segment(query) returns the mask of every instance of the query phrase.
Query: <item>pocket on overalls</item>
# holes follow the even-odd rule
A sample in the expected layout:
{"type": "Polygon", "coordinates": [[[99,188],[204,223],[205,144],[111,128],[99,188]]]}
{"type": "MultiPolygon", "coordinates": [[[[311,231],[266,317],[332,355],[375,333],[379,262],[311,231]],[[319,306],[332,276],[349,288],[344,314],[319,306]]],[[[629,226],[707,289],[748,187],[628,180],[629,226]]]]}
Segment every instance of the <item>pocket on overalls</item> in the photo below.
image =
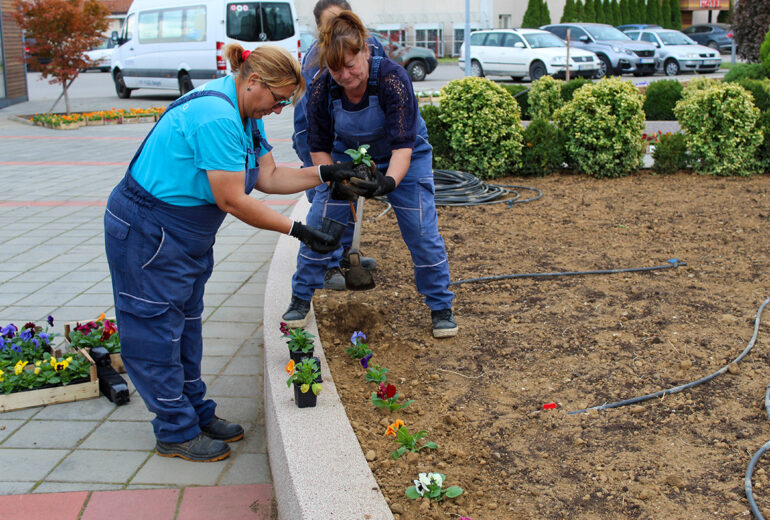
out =
{"type": "Polygon", "coordinates": [[[108,260],[112,260],[115,268],[120,268],[124,261],[128,252],[128,245],[126,240],[131,228],[130,224],[117,216],[107,208],[104,215],[105,237],[105,244],[108,260]]]}
{"type": "Polygon", "coordinates": [[[437,231],[437,215],[435,205],[435,187],[432,176],[418,179],[420,208],[420,236],[430,235],[437,231]]]}

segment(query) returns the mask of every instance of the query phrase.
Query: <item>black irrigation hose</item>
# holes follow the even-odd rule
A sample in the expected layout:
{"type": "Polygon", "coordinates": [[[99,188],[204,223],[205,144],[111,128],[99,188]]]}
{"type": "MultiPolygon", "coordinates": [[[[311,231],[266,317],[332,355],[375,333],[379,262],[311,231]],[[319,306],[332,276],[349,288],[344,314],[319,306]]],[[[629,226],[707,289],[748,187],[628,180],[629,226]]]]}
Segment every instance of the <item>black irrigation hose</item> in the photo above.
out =
{"type": "Polygon", "coordinates": [[[464,172],[449,170],[439,170],[434,169],[433,173],[435,188],[435,206],[472,206],[505,203],[510,207],[514,204],[536,201],[542,197],[542,192],[538,189],[524,186],[487,184],[472,174],[464,172]],[[526,199],[520,199],[521,195],[517,190],[529,190],[536,193],[533,197],[526,199]]]}
{"type": "Polygon", "coordinates": [[[711,380],[717,376],[726,372],[730,364],[740,362],[748,353],[755,344],[759,327],[761,314],[767,304],[770,303],[770,297],[759,308],[755,322],[754,334],[746,347],[741,354],[732,361],[715,372],[709,375],[690,383],[629,399],[612,403],[608,403],[584,409],[568,412],[568,415],[584,413],[590,410],[601,410],[619,407],[644,401],[654,398],[680,392],[687,389],[694,387],[711,380]]]}
{"type": "Polygon", "coordinates": [[[484,277],[460,280],[452,282],[448,285],[458,285],[464,283],[494,281],[507,279],[530,278],[537,278],[584,275],[609,274],[633,272],[649,271],[673,268],[687,265],[687,263],[678,259],[670,259],[667,264],[657,266],[630,268],[584,271],[551,272],[547,273],[530,273],[502,275],[484,277]]]}

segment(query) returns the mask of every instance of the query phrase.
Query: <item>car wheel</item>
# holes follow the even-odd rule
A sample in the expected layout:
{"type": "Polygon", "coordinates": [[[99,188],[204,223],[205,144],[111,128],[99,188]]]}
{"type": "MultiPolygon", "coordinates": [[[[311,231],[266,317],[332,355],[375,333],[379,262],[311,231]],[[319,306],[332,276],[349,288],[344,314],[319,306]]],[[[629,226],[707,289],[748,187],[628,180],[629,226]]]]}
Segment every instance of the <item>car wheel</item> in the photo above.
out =
{"type": "Polygon", "coordinates": [[[674,76],[680,74],[680,67],[677,61],[673,59],[670,59],[665,62],[664,67],[665,74],[668,76],[674,76]]]}
{"type": "Polygon", "coordinates": [[[117,94],[119,98],[124,99],[130,98],[131,93],[132,89],[126,87],[121,70],[116,70],[114,77],[114,81],[117,94]]]}
{"type": "Polygon", "coordinates": [[[719,47],[718,43],[714,41],[710,41],[709,43],[708,41],[708,47],[709,47],[714,50],[719,51],[719,47]]]}
{"type": "Polygon", "coordinates": [[[601,79],[609,75],[612,69],[610,60],[604,55],[599,55],[599,66],[595,74],[595,79],[601,79]]]}
{"type": "Polygon", "coordinates": [[[546,75],[547,71],[545,66],[542,62],[536,61],[530,65],[529,72],[530,79],[532,82],[536,81],[546,75]]]}
{"type": "Polygon", "coordinates": [[[424,63],[420,60],[416,60],[411,62],[407,65],[406,69],[410,77],[413,82],[422,81],[426,78],[426,67],[424,63]]]}
{"type": "Polygon", "coordinates": [[[194,86],[188,73],[186,72],[182,72],[179,77],[179,86],[180,94],[184,95],[194,89],[194,86]]]}
{"type": "Polygon", "coordinates": [[[470,69],[471,75],[471,76],[478,77],[484,77],[484,73],[482,68],[480,64],[477,60],[472,60],[470,69]]]}

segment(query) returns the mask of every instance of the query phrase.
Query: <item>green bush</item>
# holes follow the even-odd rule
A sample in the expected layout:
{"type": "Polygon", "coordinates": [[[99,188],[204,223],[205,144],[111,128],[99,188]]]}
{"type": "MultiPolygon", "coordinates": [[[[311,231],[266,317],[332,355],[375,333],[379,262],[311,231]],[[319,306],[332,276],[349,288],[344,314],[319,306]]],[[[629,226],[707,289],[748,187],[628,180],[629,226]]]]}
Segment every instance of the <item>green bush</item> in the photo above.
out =
{"type": "Polygon", "coordinates": [[[529,104],[528,99],[529,91],[529,87],[524,85],[506,84],[499,84],[512,95],[518,104],[521,110],[521,119],[531,119],[529,111],[529,104]]]}
{"type": "Polygon", "coordinates": [[[575,91],[584,85],[588,83],[592,83],[589,79],[579,76],[565,83],[562,89],[562,97],[565,103],[572,100],[575,91]]]}
{"type": "Polygon", "coordinates": [[[687,145],[685,136],[681,133],[667,133],[659,136],[658,141],[652,154],[654,161],[652,169],[656,172],[662,174],[671,174],[688,167],[687,145]]]}
{"type": "Polygon", "coordinates": [[[710,77],[701,76],[697,76],[688,82],[685,86],[682,92],[682,98],[686,97],[694,93],[702,90],[706,90],[718,84],[718,82],[710,77]]]}
{"type": "Polygon", "coordinates": [[[550,120],[554,112],[563,105],[562,92],[563,82],[557,80],[550,76],[546,75],[541,78],[533,82],[530,88],[528,97],[529,109],[532,120],[541,119],[550,120]]]}
{"type": "Polygon", "coordinates": [[[758,165],[756,156],[758,147],[763,138],[762,133],[756,130],[757,122],[760,112],[754,105],[750,94],[742,87],[733,83],[721,83],[704,90],[696,91],[686,96],[676,106],[674,111],[686,135],[687,147],[690,152],[693,168],[700,173],[724,176],[743,176],[750,175],[756,171],[758,165]]]}
{"type": "Polygon", "coordinates": [[[449,163],[448,159],[451,154],[446,134],[446,127],[439,117],[440,111],[440,107],[430,104],[421,106],[420,110],[421,114],[426,124],[429,141],[433,148],[433,164],[434,168],[442,169],[447,168],[449,163]]]}
{"type": "MultiPolygon", "coordinates": [[[[760,47],[760,52],[759,54],[760,58],[760,62],[764,67],[766,71],[770,71],[770,27],[768,27],[768,31],[763,42],[760,47]]],[[[768,75],[770,76],[770,72],[768,75]]]]}
{"type": "Polygon", "coordinates": [[[678,80],[659,80],[652,83],[647,87],[643,107],[647,120],[654,121],[671,120],[675,120],[673,109],[677,102],[682,98],[683,86],[678,80]]]}
{"type": "Polygon", "coordinates": [[[737,63],[732,67],[724,77],[723,81],[728,82],[737,81],[745,78],[754,79],[762,79],[770,77],[769,70],[761,63],[737,63]]]}
{"type": "Polygon", "coordinates": [[[755,79],[744,78],[736,82],[752,94],[754,104],[760,111],[764,112],[770,109],[770,79],[757,80],[755,79]]]}
{"type": "Polygon", "coordinates": [[[441,109],[438,117],[446,126],[447,141],[451,150],[451,163],[453,169],[471,172],[483,179],[499,177],[517,169],[520,165],[522,141],[522,131],[519,106],[506,90],[485,78],[468,77],[451,81],[442,89],[441,109]]]}
{"type": "Polygon", "coordinates": [[[757,125],[757,130],[762,132],[763,136],[763,140],[760,144],[757,151],[757,156],[759,163],[760,171],[764,173],[770,173],[770,111],[766,111],[761,114],[757,125]]]}
{"type": "Polygon", "coordinates": [[[565,161],[564,140],[564,132],[556,126],[543,119],[534,119],[523,131],[522,164],[520,174],[525,175],[542,176],[562,169],[565,161]]]}
{"type": "Polygon", "coordinates": [[[573,169],[597,177],[617,177],[636,170],[642,165],[643,146],[641,135],[645,129],[642,96],[634,85],[615,77],[590,85],[586,85],[576,91],[573,99],[555,113],[554,118],[557,124],[565,133],[565,148],[568,162],[573,169]]]}

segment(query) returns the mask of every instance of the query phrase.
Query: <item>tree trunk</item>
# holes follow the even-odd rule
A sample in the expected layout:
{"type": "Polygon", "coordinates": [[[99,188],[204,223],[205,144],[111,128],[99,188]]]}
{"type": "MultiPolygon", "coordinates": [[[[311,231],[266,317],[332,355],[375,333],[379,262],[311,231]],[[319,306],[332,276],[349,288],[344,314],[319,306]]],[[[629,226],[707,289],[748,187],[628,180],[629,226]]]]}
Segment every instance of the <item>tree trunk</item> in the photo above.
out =
{"type": "Polygon", "coordinates": [[[68,90],[69,86],[73,83],[72,82],[71,80],[68,85],[66,81],[66,79],[63,83],[63,92],[65,100],[66,112],[67,116],[71,114],[70,103],[68,95],[68,90]]]}

